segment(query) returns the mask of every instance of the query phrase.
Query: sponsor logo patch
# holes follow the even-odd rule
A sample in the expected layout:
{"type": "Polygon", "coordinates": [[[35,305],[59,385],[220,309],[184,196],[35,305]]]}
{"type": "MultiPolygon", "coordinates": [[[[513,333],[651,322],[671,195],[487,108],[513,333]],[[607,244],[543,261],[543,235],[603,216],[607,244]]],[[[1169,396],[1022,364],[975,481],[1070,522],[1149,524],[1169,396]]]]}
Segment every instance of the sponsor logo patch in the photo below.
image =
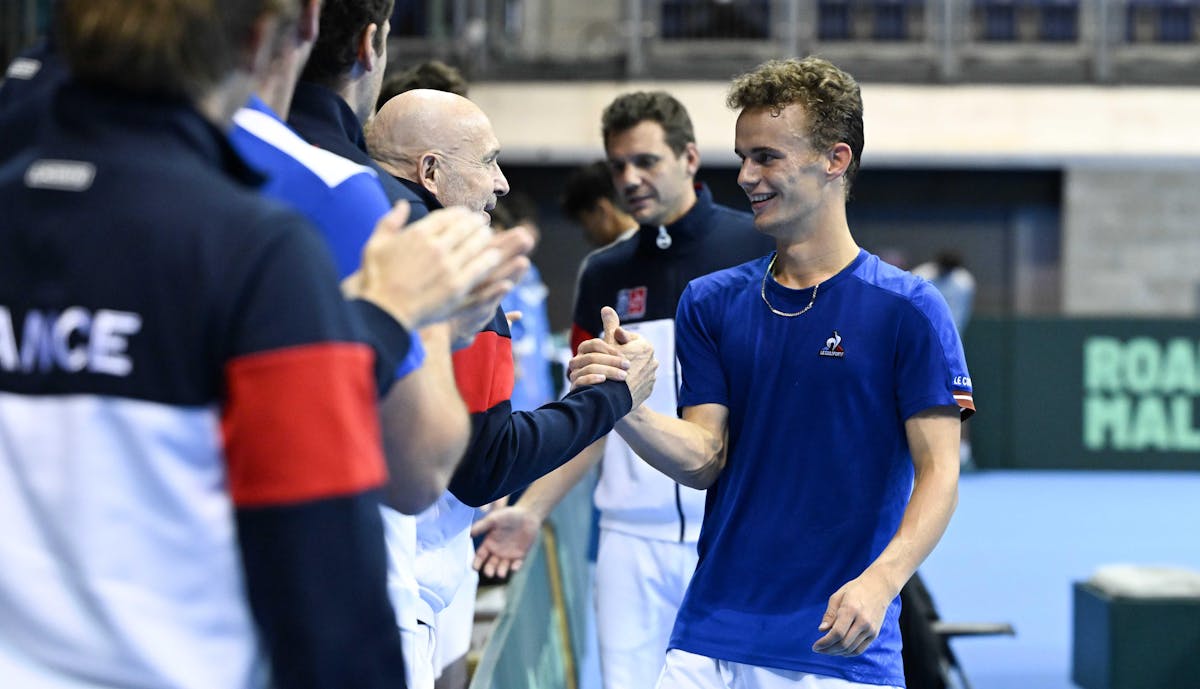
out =
{"type": "Polygon", "coordinates": [[[842,346],[842,338],[838,332],[834,330],[832,336],[826,340],[824,347],[818,351],[819,356],[839,358],[844,358],[845,352],[842,346]]]}
{"type": "Polygon", "coordinates": [[[646,315],[647,287],[641,286],[618,291],[615,309],[622,320],[629,318],[640,318],[646,315]]]}

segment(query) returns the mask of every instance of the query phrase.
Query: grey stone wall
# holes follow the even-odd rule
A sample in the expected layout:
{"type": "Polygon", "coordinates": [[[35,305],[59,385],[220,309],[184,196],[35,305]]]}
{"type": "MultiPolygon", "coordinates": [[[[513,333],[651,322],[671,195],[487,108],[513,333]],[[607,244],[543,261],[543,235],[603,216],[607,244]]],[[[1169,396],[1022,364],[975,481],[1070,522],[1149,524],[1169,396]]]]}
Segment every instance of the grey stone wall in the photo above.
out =
{"type": "Polygon", "coordinates": [[[1063,308],[1065,315],[1188,317],[1200,314],[1200,165],[1159,166],[1127,164],[1069,167],[1065,174],[1063,206],[1063,308]]]}

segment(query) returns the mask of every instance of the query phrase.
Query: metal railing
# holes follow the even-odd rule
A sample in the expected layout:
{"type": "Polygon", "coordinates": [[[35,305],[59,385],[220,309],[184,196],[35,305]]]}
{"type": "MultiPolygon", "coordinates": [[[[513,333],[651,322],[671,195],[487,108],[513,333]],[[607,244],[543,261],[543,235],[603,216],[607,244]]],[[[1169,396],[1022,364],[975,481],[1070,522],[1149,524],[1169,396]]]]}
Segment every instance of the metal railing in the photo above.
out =
{"type": "Polygon", "coordinates": [[[614,3],[589,0],[431,0],[426,6],[426,25],[394,41],[401,61],[437,57],[459,63],[475,78],[567,77],[648,78],[721,78],[771,57],[822,54],[864,79],[927,82],[1151,83],[1200,84],[1200,0],[623,0],[614,3]]]}

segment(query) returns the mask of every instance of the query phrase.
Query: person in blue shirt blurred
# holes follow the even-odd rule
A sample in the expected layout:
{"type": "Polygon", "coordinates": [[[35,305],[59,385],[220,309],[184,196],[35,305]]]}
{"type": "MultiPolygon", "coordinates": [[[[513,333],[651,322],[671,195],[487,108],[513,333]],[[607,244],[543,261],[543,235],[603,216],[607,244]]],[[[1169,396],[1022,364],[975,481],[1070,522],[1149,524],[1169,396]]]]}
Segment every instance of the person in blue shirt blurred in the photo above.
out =
{"type": "MultiPolygon", "coordinates": [[[[513,392],[511,398],[514,411],[531,411],[557,398],[550,363],[554,356],[546,307],[548,289],[533,263],[514,289],[501,300],[501,308],[509,315],[515,371],[513,392]],[[516,319],[511,314],[520,314],[516,319]]],[[[541,238],[532,210],[532,201],[517,192],[499,202],[491,214],[493,230],[503,231],[520,226],[531,232],[536,240],[541,238]]]]}

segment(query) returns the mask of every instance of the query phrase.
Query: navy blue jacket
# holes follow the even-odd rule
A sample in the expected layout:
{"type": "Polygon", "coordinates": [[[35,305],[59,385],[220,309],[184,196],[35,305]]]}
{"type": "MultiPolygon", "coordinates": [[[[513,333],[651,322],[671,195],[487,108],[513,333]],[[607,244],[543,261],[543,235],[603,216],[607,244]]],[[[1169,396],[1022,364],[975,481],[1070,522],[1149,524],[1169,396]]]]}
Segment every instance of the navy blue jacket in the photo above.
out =
{"type": "Polygon", "coordinates": [[[368,155],[361,123],[351,108],[339,94],[323,86],[301,80],[295,89],[287,123],[306,140],[312,144],[375,170],[389,200],[393,205],[404,195],[398,181],[384,170],[368,155]]]}
{"type": "MultiPolygon", "coordinates": [[[[45,491],[50,472],[85,476],[104,466],[104,478],[73,497],[72,510],[49,510],[36,534],[9,523],[8,540],[61,530],[72,538],[52,548],[68,575],[50,577],[38,566],[27,576],[83,589],[64,599],[91,601],[77,612],[83,619],[110,605],[139,629],[187,629],[188,600],[215,598],[212,614],[196,625],[194,644],[175,644],[170,653],[214,657],[204,640],[222,635],[225,650],[254,649],[256,634],[270,656],[274,687],[395,687],[405,677],[399,639],[386,592],[384,548],[376,489],[385,481],[369,348],[356,341],[356,325],[339,291],[331,257],[311,225],[257,193],[261,178],[244,165],[221,133],[187,105],[67,83],[47,103],[15,107],[0,114],[0,131],[10,131],[36,107],[38,126],[0,141],[0,320],[0,360],[0,435],[13,441],[6,463],[35,469],[42,479],[5,488],[33,511],[62,497],[45,491]],[[74,544],[138,545],[141,559],[90,580],[115,561],[96,546],[62,554],[74,544]],[[242,569],[216,577],[195,576],[222,561],[242,569]],[[254,620],[240,636],[219,616],[254,620]],[[68,430],[75,441],[64,445],[43,442],[68,430]],[[181,580],[190,582],[189,596],[171,595],[181,580]],[[159,589],[144,583],[150,572],[162,572],[159,589]],[[96,519],[73,521],[96,504],[96,519]],[[104,413],[78,415],[79,404],[104,413]],[[123,600],[134,589],[142,606],[123,600]],[[113,587],[129,576],[141,584],[113,587]],[[231,553],[220,546],[235,538],[231,553]]],[[[128,637],[97,649],[61,649],[62,672],[88,674],[99,662],[119,662],[128,637]],[[71,652],[89,670],[71,666],[71,652]]],[[[156,662],[158,643],[139,646],[112,671],[147,672],[173,664],[156,662]]],[[[76,618],[45,608],[12,647],[31,648],[31,636],[76,618]]],[[[21,575],[21,562],[8,560],[5,582],[21,575]]],[[[130,685],[168,683],[161,678],[141,676],[130,685]]],[[[190,665],[218,672],[221,666],[198,660],[190,665]]],[[[114,622],[103,615],[96,629],[109,629],[114,622]]]]}

